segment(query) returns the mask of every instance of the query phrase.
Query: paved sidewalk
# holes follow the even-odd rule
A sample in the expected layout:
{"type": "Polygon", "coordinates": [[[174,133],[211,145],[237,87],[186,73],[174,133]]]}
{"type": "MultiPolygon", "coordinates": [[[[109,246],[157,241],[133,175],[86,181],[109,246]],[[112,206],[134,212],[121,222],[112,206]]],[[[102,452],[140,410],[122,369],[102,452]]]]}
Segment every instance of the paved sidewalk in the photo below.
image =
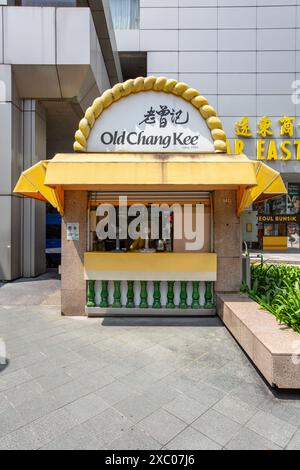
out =
{"type": "MultiPolygon", "coordinates": [[[[275,392],[268,387],[218,318],[203,319],[96,319],[61,317],[57,306],[43,305],[44,300],[41,293],[40,305],[3,305],[4,285],[0,290],[0,334],[7,348],[8,364],[0,366],[0,449],[254,449],[300,449],[300,392],[275,392]]],[[[45,294],[48,300],[48,286],[45,294]]]]}

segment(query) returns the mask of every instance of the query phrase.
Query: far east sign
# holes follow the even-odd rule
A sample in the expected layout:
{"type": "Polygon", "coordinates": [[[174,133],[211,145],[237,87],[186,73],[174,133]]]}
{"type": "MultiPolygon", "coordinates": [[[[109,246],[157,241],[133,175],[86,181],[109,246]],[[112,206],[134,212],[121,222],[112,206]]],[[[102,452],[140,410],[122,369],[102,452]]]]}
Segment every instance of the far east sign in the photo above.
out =
{"type": "Polygon", "coordinates": [[[299,122],[297,123],[294,116],[285,115],[276,120],[266,116],[260,117],[257,123],[257,128],[251,127],[248,116],[241,117],[235,124],[235,133],[240,139],[234,141],[234,148],[231,150],[229,141],[227,141],[228,153],[234,152],[235,153],[242,153],[244,149],[244,142],[241,138],[246,139],[256,138],[256,156],[257,160],[277,161],[275,160],[287,161],[293,159],[300,160],[300,145],[299,122]]]}
{"type": "Polygon", "coordinates": [[[131,95],[106,109],[101,116],[95,123],[87,143],[87,152],[94,152],[109,151],[122,152],[214,152],[214,144],[210,132],[204,119],[199,115],[199,111],[184,100],[171,94],[150,91],[146,93],[131,95]]]}

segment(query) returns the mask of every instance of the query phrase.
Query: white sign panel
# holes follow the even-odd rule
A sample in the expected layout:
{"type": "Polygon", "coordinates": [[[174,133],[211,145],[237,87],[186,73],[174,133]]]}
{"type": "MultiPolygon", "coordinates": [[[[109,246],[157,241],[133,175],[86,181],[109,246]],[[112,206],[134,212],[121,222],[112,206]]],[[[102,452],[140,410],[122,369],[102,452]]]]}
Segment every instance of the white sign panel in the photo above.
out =
{"type": "Polygon", "coordinates": [[[70,241],[78,241],[79,239],[79,223],[75,222],[76,223],[67,223],[66,227],[67,233],[67,240],[70,241]]]}
{"type": "Polygon", "coordinates": [[[87,152],[117,151],[140,152],[210,152],[215,150],[212,137],[205,121],[197,109],[180,97],[162,92],[149,91],[131,95],[113,104],[102,113],[95,123],[87,142],[87,152]]]}

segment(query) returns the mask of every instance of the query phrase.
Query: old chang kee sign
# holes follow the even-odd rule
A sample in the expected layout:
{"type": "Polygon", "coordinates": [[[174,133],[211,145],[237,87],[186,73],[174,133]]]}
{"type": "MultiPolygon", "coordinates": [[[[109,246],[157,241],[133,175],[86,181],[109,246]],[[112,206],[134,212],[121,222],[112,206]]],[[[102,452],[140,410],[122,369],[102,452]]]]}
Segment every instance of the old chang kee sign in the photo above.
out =
{"type": "Polygon", "coordinates": [[[214,151],[213,139],[205,121],[199,115],[199,111],[190,104],[179,97],[169,94],[148,91],[147,93],[130,95],[125,99],[118,102],[116,106],[110,106],[95,123],[87,143],[87,152],[94,152],[98,151],[132,152],[210,152],[214,151]]]}

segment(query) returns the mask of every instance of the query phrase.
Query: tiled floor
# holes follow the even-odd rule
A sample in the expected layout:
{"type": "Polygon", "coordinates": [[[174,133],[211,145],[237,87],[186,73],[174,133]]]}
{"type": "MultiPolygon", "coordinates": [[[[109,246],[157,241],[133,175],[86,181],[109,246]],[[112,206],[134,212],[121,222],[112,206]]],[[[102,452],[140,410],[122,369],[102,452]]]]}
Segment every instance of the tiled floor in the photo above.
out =
{"type": "Polygon", "coordinates": [[[62,449],[254,449],[300,449],[300,392],[275,392],[268,387],[228,332],[217,318],[203,319],[93,319],[60,317],[58,306],[36,305],[0,305],[0,336],[5,343],[9,360],[7,365],[0,366],[0,449],[62,449]]]}

